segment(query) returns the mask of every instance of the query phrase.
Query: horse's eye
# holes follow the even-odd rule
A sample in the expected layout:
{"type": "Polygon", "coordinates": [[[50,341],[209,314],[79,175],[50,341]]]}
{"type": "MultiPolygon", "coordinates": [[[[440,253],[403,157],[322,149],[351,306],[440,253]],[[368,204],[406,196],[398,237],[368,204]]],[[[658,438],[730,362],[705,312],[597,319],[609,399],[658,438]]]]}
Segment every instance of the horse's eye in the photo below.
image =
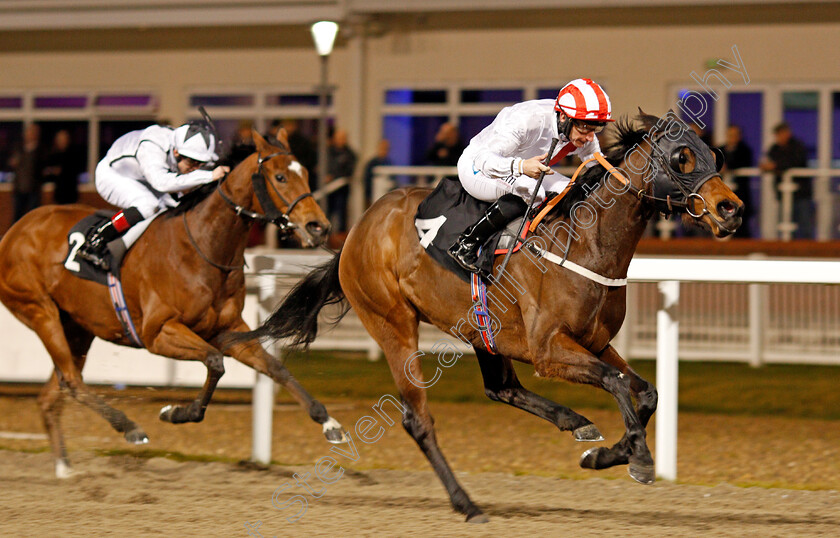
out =
{"type": "Polygon", "coordinates": [[[284,183],[288,180],[287,179],[285,176],[285,175],[279,173],[275,175],[275,179],[277,182],[284,183]]]}
{"type": "Polygon", "coordinates": [[[694,167],[692,150],[684,146],[673,150],[675,151],[671,154],[670,163],[671,168],[677,173],[689,173],[693,171],[694,167]]]}

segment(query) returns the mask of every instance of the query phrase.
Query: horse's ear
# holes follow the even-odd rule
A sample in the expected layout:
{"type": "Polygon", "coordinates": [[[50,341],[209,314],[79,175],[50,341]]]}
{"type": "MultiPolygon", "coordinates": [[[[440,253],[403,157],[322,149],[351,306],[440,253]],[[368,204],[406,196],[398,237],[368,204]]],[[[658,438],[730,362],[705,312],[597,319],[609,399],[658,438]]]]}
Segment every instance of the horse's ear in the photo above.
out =
{"type": "Polygon", "coordinates": [[[288,146],[288,134],[285,128],[280,128],[277,134],[277,139],[282,142],[285,146],[288,146]]]}
{"type": "Polygon", "coordinates": [[[255,130],[257,129],[252,129],[253,139],[258,150],[262,153],[266,153],[266,151],[269,146],[268,142],[264,138],[260,133],[255,130]]]}
{"type": "Polygon", "coordinates": [[[655,116],[648,114],[641,109],[641,107],[638,107],[639,114],[637,118],[641,123],[645,131],[649,130],[657,123],[659,119],[655,116]]]}

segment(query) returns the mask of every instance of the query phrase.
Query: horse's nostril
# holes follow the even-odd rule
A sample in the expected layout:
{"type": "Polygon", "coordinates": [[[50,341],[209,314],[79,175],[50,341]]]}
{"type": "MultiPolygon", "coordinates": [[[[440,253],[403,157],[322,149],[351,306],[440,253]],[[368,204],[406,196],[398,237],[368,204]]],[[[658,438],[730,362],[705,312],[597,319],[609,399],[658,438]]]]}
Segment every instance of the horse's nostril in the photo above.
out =
{"type": "Polygon", "coordinates": [[[717,208],[718,213],[722,218],[726,219],[731,218],[735,216],[742,211],[742,207],[729,200],[725,200],[718,203],[717,208]]]}
{"type": "Polygon", "coordinates": [[[316,237],[320,237],[326,233],[326,228],[316,221],[313,221],[306,224],[306,229],[312,236],[316,237]]]}

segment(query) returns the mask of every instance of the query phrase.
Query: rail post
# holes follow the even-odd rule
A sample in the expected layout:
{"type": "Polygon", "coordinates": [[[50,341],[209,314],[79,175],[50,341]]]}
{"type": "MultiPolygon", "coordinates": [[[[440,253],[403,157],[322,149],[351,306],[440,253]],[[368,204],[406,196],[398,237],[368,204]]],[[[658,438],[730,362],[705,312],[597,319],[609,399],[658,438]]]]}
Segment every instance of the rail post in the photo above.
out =
{"type": "Polygon", "coordinates": [[[679,281],[663,281],[658,283],[662,304],[657,314],[657,343],[656,382],[659,398],[656,416],[656,451],[655,470],[658,477],[667,480],[675,480],[677,476],[678,377],[678,353],[679,325],[677,313],[679,298],[679,281]]]}

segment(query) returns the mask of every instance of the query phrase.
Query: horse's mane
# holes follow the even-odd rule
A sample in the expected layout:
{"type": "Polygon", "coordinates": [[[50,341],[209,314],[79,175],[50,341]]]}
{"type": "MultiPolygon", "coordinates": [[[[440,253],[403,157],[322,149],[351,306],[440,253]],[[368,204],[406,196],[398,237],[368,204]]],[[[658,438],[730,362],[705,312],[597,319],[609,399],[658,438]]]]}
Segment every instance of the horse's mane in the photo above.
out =
{"type": "MultiPolygon", "coordinates": [[[[648,131],[644,128],[638,128],[634,126],[635,120],[641,121],[642,125],[649,126],[655,124],[659,118],[642,113],[635,118],[621,117],[607,132],[606,143],[602,148],[602,152],[608,162],[614,166],[618,166],[632,149],[642,142],[648,131]]],[[[582,172],[563,199],[557,206],[552,213],[555,217],[569,218],[572,209],[576,204],[588,198],[602,180],[606,170],[602,165],[598,164],[582,172]]]]}
{"type": "Polygon", "coordinates": [[[209,196],[217,188],[218,182],[212,181],[191,190],[182,197],[178,205],[167,210],[163,216],[167,218],[177,216],[187,212],[195,207],[209,196]]]}

